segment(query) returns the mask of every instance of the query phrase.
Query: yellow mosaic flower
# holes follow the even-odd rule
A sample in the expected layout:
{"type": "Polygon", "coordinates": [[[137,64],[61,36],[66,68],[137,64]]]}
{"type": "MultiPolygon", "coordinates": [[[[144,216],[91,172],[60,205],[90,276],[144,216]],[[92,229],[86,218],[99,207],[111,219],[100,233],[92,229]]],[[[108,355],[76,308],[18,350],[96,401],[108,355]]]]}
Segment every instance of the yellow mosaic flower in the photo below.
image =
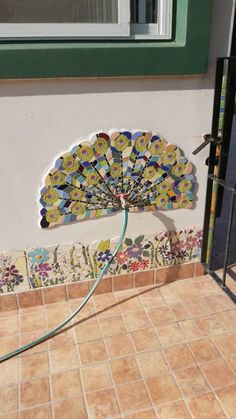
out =
{"type": "Polygon", "coordinates": [[[164,181],[160,183],[157,188],[158,192],[161,194],[165,193],[171,189],[171,185],[170,182],[166,181],[164,181]]]}
{"type": "Polygon", "coordinates": [[[110,240],[104,240],[100,242],[98,246],[98,250],[101,252],[104,252],[110,249],[110,240]]]}
{"type": "Polygon", "coordinates": [[[94,144],[94,148],[97,153],[101,155],[106,153],[106,152],[108,148],[108,141],[106,139],[99,137],[95,140],[94,144]]]}
{"type": "Polygon", "coordinates": [[[112,163],[110,167],[110,172],[112,177],[115,178],[121,176],[121,165],[118,163],[112,163]]]}
{"type": "Polygon", "coordinates": [[[144,178],[148,180],[149,180],[155,176],[156,172],[156,170],[154,166],[150,166],[146,168],[145,169],[143,173],[144,178]]]}
{"type": "Polygon", "coordinates": [[[49,188],[43,195],[42,197],[44,201],[48,204],[52,204],[56,202],[57,201],[59,196],[58,195],[57,191],[55,189],[51,188],[49,188]]]}
{"type": "Polygon", "coordinates": [[[127,148],[129,144],[129,140],[128,139],[125,135],[121,134],[119,136],[114,139],[114,144],[115,148],[119,151],[123,151],[127,148]]]}
{"type": "Polygon", "coordinates": [[[99,177],[97,173],[95,172],[91,172],[93,173],[89,173],[86,177],[87,183],[91,185],[94,185],[98,183],[99,179],[99,177]]]}
{"type": "Polygon", "coordinates": [[[62,165],[64,170],[68,173],[72,173],[77,171],[79,166],[79,165],[77,161],[72,155],[69,155],[63,158],[63,160],[62,165]]]}
{"type": "Polygon", "coordinates": [[[47,222],[52,223],[53,223],[57,222],[60,218],[61,215],[58,209],[51,209],[47,211],[46,218],[47,222]]]}
{"type": "Polygon", "coordinates": [[[71,208],[71,210],[72,214],[77,215],[81,215],[85,213],[86,209],[86,208],[85,204],[81,203],[78,203],[74,204],[71,208]]]}
{"type": "Polygon", "coordinates": [[[161,194],[157,197],[156,202],[156,204],[158,207],[162,207],[166,205],[167,204],[169,199],[167,195],[165,194],[161,194]]]}
{"type": "Polygon", "coordinates": [[[156,156],[162,153],[164,147],[164,143],[163,140],[159,139],[158,140],[154,140],[152,144],[150,146],[148,150],[151,154],[152,156],[156,156]]]}
{"type": "Polygon", "coordinates": [[[59,171],[56,172],[50,176],[50,181],[53,186],[58,186],[64,184],[65,182],[66,177],[65,174],[59,171]]]}
{"type": "Polygon", "coordinates": [[[183,195],[177,202],[178,208],[186,208],[189,204],[191,202],[189,198],[187,196],[183,195]]]}
{"type": "Polygon", "coordinates": [[[167,151],[162,154],[162,160],[164,164],[173,164],[176,159],[176,152],[174,151],[167,151]]]}
{"type": "Polygon", "coordinates": [[[191,189],[192,185],[192,181],[188,179],[183,179],[180,183],[179,181],[178,188],[180,192],[186,192],[191,189]]]}
{"type": "Polygon", "coordinates": [[[178,177],[179,177],[184,173],[186,166],[184,163],[177,163],[177,164],[173,166],[172,170],[172,174],[173,174],[178,177]]]}
{"type": "Polygon", "coordinates": [[[145,135],[138,137],[135,142],[135,148],[136,148],[138,152],[142,152],[146,150],[149,140],[148,139],[145,135]]]}
{"type": "Polygon", "coordinates": [[[93,157],[93,153],[92,149],[88,146],[86,145],[82,145],[80,146],[79,146],[76,153],[81,160],[86,161],[90,161],[93,157]]]}
{"type": "Polygon", "coordinates": [[[84,198],[84,194],[82,190],[77,189],[73,189],[70,193],[70,196],[71,200],[79,200],[84,198]]]}

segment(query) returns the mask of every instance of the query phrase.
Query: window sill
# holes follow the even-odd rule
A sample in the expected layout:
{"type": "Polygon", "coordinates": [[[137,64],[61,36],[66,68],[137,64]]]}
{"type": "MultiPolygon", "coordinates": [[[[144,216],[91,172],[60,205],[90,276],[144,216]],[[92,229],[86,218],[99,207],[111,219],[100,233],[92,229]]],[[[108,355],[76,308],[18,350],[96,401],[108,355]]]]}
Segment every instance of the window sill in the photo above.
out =
{"type": "Polygon", "coordinates": [[[0,78],[5,79],[30,78],[82,77],[105,77],[138,76],[179,75],[203,74],[207,72],[208,46],[212,0],[176,0],[176,19],[175,38],[172,42],[140,41],[49,41],[21,41],[15,42],[5,41],[0,44],[0,78]]]}

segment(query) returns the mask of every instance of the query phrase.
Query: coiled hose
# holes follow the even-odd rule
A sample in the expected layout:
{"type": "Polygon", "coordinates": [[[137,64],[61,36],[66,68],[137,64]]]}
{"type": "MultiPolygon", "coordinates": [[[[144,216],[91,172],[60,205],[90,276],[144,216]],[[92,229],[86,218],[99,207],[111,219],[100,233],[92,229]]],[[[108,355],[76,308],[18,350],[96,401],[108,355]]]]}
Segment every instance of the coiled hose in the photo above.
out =
{"type": "Polygon", "coordinates": [[[86,296],[80,305],[73,314],[57,326],[45,334],[39,337],[25,345],[24,345],[19,348],[0,357],[0,362],[5,361],[23,352],[52,337],[65,326],[80,312],[83,307],[88,301],[99,284],[110,266],[114,258],[120,249],[123,242],[127,226],[128,218],[128,208],[123,208],[124,219],[123,221],[122,232],[120,236],[119,240],[113,253],[110,259],[101,271],[99,275],[91,289],[86,296]]]}

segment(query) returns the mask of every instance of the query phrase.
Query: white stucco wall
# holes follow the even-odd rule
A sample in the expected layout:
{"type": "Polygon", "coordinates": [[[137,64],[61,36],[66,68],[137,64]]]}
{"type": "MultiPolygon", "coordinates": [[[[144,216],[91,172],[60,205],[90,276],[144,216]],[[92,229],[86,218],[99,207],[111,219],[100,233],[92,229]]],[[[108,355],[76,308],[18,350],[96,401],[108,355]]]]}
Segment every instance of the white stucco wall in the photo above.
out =
{"type": "Polygon", "coordinates": [[[197,156],[190,154],[201,142],[201,134],[210,132],[211,124],[215,60],[217,56],[227,55],[228,50],[232,4],[231,0],[214,0],[214,6],[210,47],[209,70],[207,76],[124,79],[91,79],[0,81],[0,165],[1,169],[0,184],[1,195],[0,218],[0,251],[75,241],[90,242],[95,240],[119,235],[122,221],[120,214],[112,217],[70,225],[47,231],[39,229],[38,218],[37,194],[44,175],[54,162],[56,157],[60,152],[65,151],[78,139],[87,139],[92,132],[114,128],[153,130],[182,149],[186,157],[195,164],[197,184],[197,198],[194,210],[181,210],[162,212],[160,221],[154,213],[131,214],[127,234],[160,232],[165,229],[180,229],[195,225],[201,226],[203,221],[207,169],[205,163],[208,149],[197,156]]]}

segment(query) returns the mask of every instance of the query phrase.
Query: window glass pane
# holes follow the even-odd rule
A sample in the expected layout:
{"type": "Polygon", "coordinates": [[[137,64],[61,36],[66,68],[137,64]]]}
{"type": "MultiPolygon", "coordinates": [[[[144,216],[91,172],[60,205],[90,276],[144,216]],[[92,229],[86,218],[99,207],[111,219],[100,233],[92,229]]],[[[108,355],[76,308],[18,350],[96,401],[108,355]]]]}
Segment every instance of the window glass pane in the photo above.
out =
{"type": "Polygon", "coordinates": [[[0,22],[3,23],[83,23],[118,23],[118,0],[0,0],[0,22]]]}
{"type": "Polygon", "coordinates": [[[131,23],[157,23],[157,4],[158,0],[131,0],[131,23]]]}

